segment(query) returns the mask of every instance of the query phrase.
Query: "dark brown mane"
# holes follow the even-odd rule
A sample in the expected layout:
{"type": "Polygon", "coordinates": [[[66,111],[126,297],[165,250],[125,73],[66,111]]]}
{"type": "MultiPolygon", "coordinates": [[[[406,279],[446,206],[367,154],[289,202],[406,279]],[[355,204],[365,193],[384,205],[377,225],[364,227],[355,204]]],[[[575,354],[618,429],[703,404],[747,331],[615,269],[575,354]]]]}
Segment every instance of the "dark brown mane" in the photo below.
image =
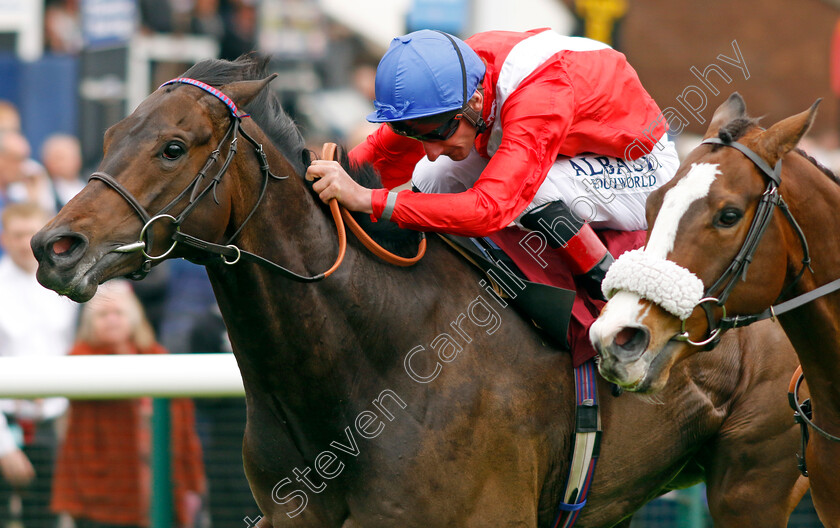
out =
{"type": "MultiPolygon", "coordinates": [[[[353,212],[353,216],[363,229],[371,235],[382,247],[403,257],[412,257],[415,253],[422,234],[418,232],[400,228],[396,224],[389,221],[372,222],[368,214],[357,213],[353,212]]],[[[371,164],[364,164],[357,166],[351,164],[346,153],[342,149],[341,163],[350,176],[362,186],[371,189],[383,188],[380,177],[371,164]]]]}
{"type": "Polygon", "coordinates": [[[840,185],[840,178],[832,170],[825,166],[813,157],[800,148],[797,147],[793,150],[801,155],[806,159],[814,165],[822,172],[828,176],[831,180],[840,185]]]}

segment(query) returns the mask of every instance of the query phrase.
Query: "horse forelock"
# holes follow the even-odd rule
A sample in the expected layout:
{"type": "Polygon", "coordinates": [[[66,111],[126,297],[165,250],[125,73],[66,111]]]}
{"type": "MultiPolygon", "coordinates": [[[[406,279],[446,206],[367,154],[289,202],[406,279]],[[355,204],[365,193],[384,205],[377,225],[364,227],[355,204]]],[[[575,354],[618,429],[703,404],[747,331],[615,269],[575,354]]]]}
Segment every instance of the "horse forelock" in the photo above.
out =
{"type": "Polygon", "coordinates": [[[746,135],[751,130],[759,127],[759,122],[760,118],[743,117],[739,117],[720,127],[717,134],[720,139],[726,142],[736,141],[746,135]]]}

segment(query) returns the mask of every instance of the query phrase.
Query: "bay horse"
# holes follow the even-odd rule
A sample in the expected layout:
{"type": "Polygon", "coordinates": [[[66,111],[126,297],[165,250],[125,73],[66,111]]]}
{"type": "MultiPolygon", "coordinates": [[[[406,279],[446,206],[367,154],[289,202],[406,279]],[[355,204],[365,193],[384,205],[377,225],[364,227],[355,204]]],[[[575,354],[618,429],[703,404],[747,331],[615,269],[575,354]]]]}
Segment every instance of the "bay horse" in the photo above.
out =
{"type": "MultiPolygon", "coordinates": [[[[650,229],[645,250],[620,263],[614,276],[606,278],[604,286],[615,294],[590,330],[590,337],[601,355],[600,372],[608,379],[628,389],[651,393],[664,386],[676,362],[704,350],[702,345],[720,335],[720,331],[766,317],[776,318],[794,345],[809,387],[814,424],[826,432],[826,436],[810,426],[810,438],[805,455],[815,508],[825,526],[840,527],[840,439],[827,437],[840,434],[840,297],[834,292],[798,306],[812,296],[808,294],[840,277],[840,250],[836,234],[840,228],[840,187],[837,177],[795,147],[813,122],[817,104],[764,130],[747,115],[744,100],[736,93],[717,109],[700,146],[690,153],[673,180],[651,195],[646,205],[650,229]],[[650,274],[651,268],[662,274],[655,280],[664,287],[654,288],[638,274],[650,274]]],[[[769,367],[773,360],[768,357],[760,360],[769,367]]]]}
{"type": "MultiPolygon", "coordinates": [[[[262,514],[260,527],[306,527],[551,526],[568,469],[576,399],[570,357],[482,289],[480,274],[440,240],[430,239],[425,257],[413,268],[394,267],[373,257],[353,238],[342,265],[326,279],[322,272],[335,258],[338,237],[325,207],[313,194],[303,176],[309,156],[300,133],[269,91],[263,62],[248,56],[233,62],[204,61],[184,74],[214,87],[215,94],[186,80],[162,86],[106,133],[103,159],[88,184],[33,240],[40,283],[81,303],[91,298],[100,283],[124,275],[142,276],[149,262],[180,256],[204,262],[229,331],[246,390],[247,420],[243,449],[247,477],[262,514]],[[295,270],[302,283],[289,279],[290,274],[245,258],[246,252],[295,270]],[[239,120],[239,107],[251,113],[252,118],[239,120]],[[204,242],[173,244],[173,238],[204,242]],[[231,146],[241,121],[241,134],[231,146]]],[[[626,526],[633,511],[667,490],[706,480],[713,519],[721,526],[782,526],[808,486],[798,475],[792,455],[799,440],[781,394],[796,359],[783,333],[769,326],[727,334],[718,350],[681,364],[658,404],[638,397],[609,398],[609,385],[599,379],[603,433],[597,472],[578,526],[626,526]],[[775,358],[770,366],[758,364],[763,353],[775,358]]],[[[367,228],[412,249],[418,236],[366,221],[367,228]]],[[[367,169],[355,168],[361,182],[367,169]]]]}

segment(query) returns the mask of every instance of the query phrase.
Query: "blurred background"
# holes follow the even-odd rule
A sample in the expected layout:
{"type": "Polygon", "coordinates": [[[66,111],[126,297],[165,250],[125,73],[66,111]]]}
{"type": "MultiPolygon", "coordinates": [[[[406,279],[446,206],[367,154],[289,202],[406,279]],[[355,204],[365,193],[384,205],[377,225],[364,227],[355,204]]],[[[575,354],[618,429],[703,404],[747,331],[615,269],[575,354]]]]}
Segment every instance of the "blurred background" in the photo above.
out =
{"type": "MultiPolygon", "coordinates": [[[[816,98],[824,98],[816,124],[801,146],[830,168],[840,170],[840,0],[707,0],[337,0],[0,0],[0,209],[10,202],[34,202],[53,214],[77,192],[100,159],[104,130],[128,114],[155,88],[205,57],[232,59],[253,50],[271,56],[270,69],[280,75],[271,85],[314,149],[327,140],[354,147],[372,130],[363,117],[372,110],[375,67],[393,37],[420,28],[441,29],[465,38],[482,30],[522,30],[548,26],[563,34],[587,36],[605,42],[625,53],[646,87],[669,118],[671,133],[684,153],[696,145],[715,108],[733,91],[742,93],[752,114],[764,116],[765,125],[806,109],[816,98]]],[[[194,462],[189,527],[247,526],[258,514],[241,471],[241,439],[244,426],[244,401],[240,398],[199,399],[188,412],[194,425],[171,440],[198,439],[202,457],[194,462]]],[[[204,270],[180,260],[157,267],[147,279],[130,287],[140,300],[158,342],[170,353],[231,352],[204,270]]],[[[39,502],[29,503],[35,488],[10,484],[1,451],[0,526],[73,526],[72,516],[50,501],[52,468],[73,415],[59,409],[43,421],[50,433],[37,451],[38,441],[23,431],[29,419],[15,404],[0,404],[11,428],[21,429],[18,449],[28,454],[42,482],[39,502]]],[[[633,526],[709,526],[701,487],[659,499],[638,513],[633,526]]],[[[790,526],[819,526],[806,495],[790,526]]],[[[148,400],[131,403],[140,435],[151,411],[148,400]]],[[[13,355],[11,345],[0,336],[0,356],[13,355]]],[[[55,342],[50,354],[68,354],[69,346],[55,342]]],[[[107,433],[90,431],[90,443],[107,433]]],[[[81,526],[127,525],[123,524],[77,524],[81,526]]],[[[0,276],[0,296],[7,290],[0,276]]]]}

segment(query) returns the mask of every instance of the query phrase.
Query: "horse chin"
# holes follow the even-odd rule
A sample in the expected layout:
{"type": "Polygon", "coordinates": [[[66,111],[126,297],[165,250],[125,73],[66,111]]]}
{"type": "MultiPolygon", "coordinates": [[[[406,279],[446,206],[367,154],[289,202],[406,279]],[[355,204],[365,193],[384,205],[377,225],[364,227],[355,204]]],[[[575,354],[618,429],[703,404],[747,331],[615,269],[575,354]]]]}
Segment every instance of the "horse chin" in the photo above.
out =
{"type": "Polygon", "coordinates": [[[39,265],[36,276],[41,285],[71,299],[76,302],[81,303],[88,301],[94,296],[100,284],[110,279],[128,274],[136,270],[139,266],[136,256],[116,253],[107,253],[103,255],[81,260],[75,267],[63,269],[43,263],[39,265]]]}

